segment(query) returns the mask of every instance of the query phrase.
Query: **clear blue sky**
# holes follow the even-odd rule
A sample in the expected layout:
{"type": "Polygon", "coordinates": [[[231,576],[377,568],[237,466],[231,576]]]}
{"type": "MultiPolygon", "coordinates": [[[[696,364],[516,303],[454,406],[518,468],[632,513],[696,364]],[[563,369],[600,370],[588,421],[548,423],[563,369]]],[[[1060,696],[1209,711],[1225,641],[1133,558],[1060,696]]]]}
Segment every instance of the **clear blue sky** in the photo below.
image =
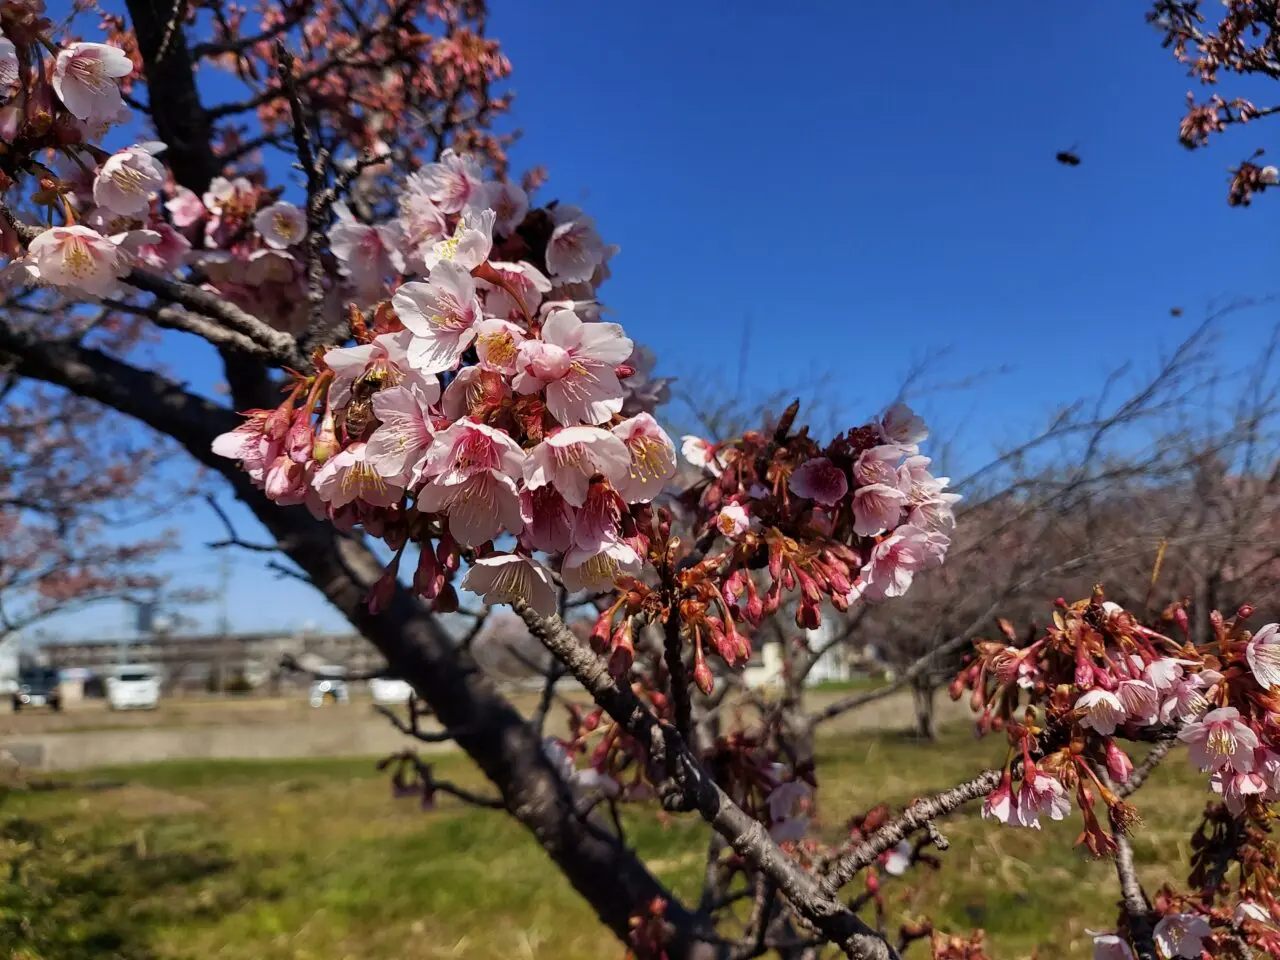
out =
{"type": "MultiPolygon", "coordinates": [[[[973,445],[1026,428],[1053,406],[1096,390],[1106,369],[1128,358],[1146,366],[1185,335],[1212,301],[1274,293],[1278,245],[1272,196],[1243,211],[1225,205],[1227,168],[1280,132],[1265,121],[1206,151],[1186,152],[1175,138],[1189,81],[1143,20],[1144,4],[987,2],[918,4],[910,18],[899,4],[692,2],[679,9],[644,3],[495,0],[490,25],[514,63],[515,108],[508,123],[525,131],[513,154],[514,169],[544,163],[552,177],[543,195],[580,203],[595,215],[604,237],[623,246],[603,294],[631,335],[658,351],[662,371],[692,379],[722,370],[727,389],[735,381],[744,322],[751,320],[746,386],[760,392],[826,371],[833,386],[823,397],[857,423],[893,396],[910,364],[934,350],[950,349],[940,380],[1008,366],[1010,371],[945,402],[933,402],[940,430],[970,438],[973,445]],[[1060,167],[1053,154],[1074,145],[1084,163],[1060,167]]],[[[257,557],[240,556],[233,567],[231,614],[237,630],[315,623],[340,630],[344,623],[304,587],[272,579],[257,557]]],[[[217,561],[199,546],[221,533],[196,506],[174,576],[206,582],[217,561]]],[[[1223,346],[1243,354],[1275,318],[1256,310],[1228,320],[1223,346]]],[[[104,608],[65,625],[75,634],[118,630],[122,613],[104,608]]],[[[194,376],[195,355],[183,346],[173,355],[178,368],[194,376]]]]}

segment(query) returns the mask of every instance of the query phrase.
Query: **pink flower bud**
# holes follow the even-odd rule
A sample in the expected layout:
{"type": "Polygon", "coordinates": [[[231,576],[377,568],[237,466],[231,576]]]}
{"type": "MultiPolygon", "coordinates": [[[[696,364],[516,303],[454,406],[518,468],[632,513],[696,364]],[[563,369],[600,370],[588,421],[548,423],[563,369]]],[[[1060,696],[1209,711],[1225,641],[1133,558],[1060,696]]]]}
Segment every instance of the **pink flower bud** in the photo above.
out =
{"type": "Polygon", "coordinates": [[[327,401],[326,403],[319,430],[312,448],[312,459],[318,464],[322,464],[338,452],[340,446],[337,436],[335,420],[327,401]]]}
{"type": "Polygon", "coordinates": [[[1123,784],[1128,780],[1133,770],[1133,765],[1127,754],[1116,745],[1114,740],[1108,739],[1106,746],[1106,764],[1109,775],[1116,784],[1123,784]]]}
{"type": "Polygon", "coordinates": [[[310,412],[306,410],[298,410],[294,416],[286,440],[286,449],[290,459],[299,464],[305,464],[312,458],[313,444],[313,436],[310,412]]]}

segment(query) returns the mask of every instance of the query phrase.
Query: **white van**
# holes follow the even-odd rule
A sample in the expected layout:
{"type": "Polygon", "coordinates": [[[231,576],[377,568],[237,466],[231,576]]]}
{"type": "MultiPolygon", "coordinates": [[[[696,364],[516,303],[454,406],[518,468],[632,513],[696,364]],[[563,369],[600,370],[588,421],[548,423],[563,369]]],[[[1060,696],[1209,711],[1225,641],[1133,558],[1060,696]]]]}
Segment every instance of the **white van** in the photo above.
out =
{"type": "Polygon", "coordinates": [[[106,694],[109,707],[113,710],[134,709],[157,709],[160,696],[160,671],[154,666],[142,664],[128,664],[115,667],[111,675],[106,678],[106,694]]]}

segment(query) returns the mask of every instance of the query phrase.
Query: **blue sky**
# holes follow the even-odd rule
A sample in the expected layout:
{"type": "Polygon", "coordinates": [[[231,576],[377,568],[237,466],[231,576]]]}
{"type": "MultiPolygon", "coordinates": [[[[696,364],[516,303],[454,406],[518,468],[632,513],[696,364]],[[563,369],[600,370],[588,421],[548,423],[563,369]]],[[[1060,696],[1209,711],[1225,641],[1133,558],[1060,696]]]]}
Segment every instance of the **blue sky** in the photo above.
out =
{"type": "MultiPolygon", "coordinates": [[[[857,424],[893,397],[911,364],[936,351],[949,350],[934,379],[949,380],[1006,368],[961,393],[928,400],[938,434],[960,437],[976,458],[997,438],[1027,429],[1055,406],[1096,390],[1107,370],[1128,359],[1148,368],[1217,301],[1274,294],[1278,247],[1270,196],[1243,211],[1226,206],[1227,169],[1271,138],[1267,122],[1229,134],[1219,147],[1188,153],[1175,139],[1189,80],[1143,20],[1144,4],[1039,3],[929,4],[910,20],[897,4],[817,3],[798,9],[774,3],[690,1],[675,15],[652,4],[494,0],[489,28],[513,60],[516,101],[509,123],[525,132],[512,155],[515,170],[543,163],[552,177],[541,198],[577,202],[594,214],[605,238],[623,246],[603,294],[630,334],[659,353],[661,371],[691,382],[735,384],[744,325],[750,323],[745,388],[756,393],[826,375],[821,400],[857,424]],[[1073,169],[1055,163],[1054,153],[1074,146],[1084,162],[1073,169]]],[[[340,630],[344,622],[305,587],[273,579],[257,557],[238,556],[231,567],[231,622],[237,630],[317,624],[340,630]]],[[[199,505],[186,528],[190,549],[172,565],[177,581],[208,581],[218,561],[200,546],[221,532],[199,505]]],[[[1256,309],[1229,317],[1220,333],[1223,349],[1244,357],[1275,317],[1256,309]]],[[[122,612],[104,607],[58,625],[70,634],[118,631],[122,612]]],[[[173,359],[186,371],[198,355],[178,346],[173,359]]],[[[191,612],[212,623],[217,607],[191,612]]]]}

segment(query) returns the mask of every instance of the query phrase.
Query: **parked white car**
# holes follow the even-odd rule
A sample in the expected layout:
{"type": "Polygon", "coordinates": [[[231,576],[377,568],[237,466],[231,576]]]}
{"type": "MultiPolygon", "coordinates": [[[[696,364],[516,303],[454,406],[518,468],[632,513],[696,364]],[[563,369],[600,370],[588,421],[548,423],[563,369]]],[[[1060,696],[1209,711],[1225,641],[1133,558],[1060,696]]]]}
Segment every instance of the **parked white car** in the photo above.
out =
{"type": "Polygon", "coordinates": [[[371,678],[368,685],[370,693],[375,703],[384,704],[399,704],[408,702],[413,697],[413,689],[409,683],[400,679],[387,677],[371,678]]]}
{"type": "Polygon", "coordinates": [[[106,696],[109,708],[113,710],[136,709],[156,709],[159,703],[161,680],[159,669],[151,665],[143,664],[118,665],[105,680],[106,696]]]}

